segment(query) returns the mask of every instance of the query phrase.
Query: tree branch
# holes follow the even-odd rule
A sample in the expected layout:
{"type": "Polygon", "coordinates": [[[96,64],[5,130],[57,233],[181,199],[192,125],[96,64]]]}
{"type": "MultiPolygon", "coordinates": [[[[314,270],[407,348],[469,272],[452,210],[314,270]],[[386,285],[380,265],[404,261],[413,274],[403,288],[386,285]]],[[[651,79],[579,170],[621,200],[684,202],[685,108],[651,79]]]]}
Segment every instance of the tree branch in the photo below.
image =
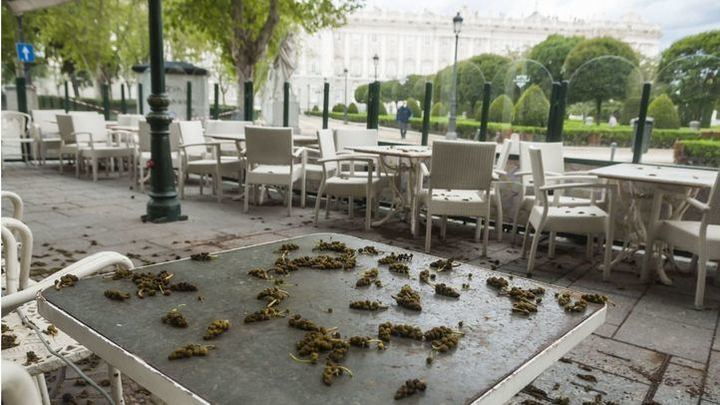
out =
{"type": "Polygon", "coordinates": [[[257,61],[264,52],[280,19],[278,11],[278,0],[270,0],[270,4],[268,13],[268,17],[255,42],[255,50],[254,51],[255,61],[257,61]]]}

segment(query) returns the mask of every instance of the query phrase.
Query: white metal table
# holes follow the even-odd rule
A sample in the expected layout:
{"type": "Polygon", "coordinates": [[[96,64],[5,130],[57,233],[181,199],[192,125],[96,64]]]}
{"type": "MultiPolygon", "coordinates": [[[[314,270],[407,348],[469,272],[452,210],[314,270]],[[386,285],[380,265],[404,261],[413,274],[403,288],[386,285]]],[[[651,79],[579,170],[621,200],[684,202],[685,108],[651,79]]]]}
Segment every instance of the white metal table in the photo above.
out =
{"type": "MultiPolygon", "coordinates": [[[[647,254],[648,242],[659,223],[663,201],[667,202],[671,208],[670,219],[679,220],[688,208],[686,197],[696,195],[699,190],[711,188],[715,181],[718,172],[710,170],[643,164],[622,163],[590,170],[591,174],[620,184],[619,200],[625,203],[616,206],[626,206],[626,215],[617,215],[621,229],[625,228],[626,246],[613,262],[617,262],[637,251],[641,243],[647,246],[641,272],[641,281],[649,281],[649,263],[655,253],[647,254]],[[648,214],[642,202],[652,198],[648,214]]],[[[661,282],[669,286],[673,281],[666,275],[661,259],[656,270],[661,282]]],[[[673,255],[667,255],[671,260],[673,255]]]]}
{"type": "Polygon", "coordinates": [[[305,235],[301,237],[227,251],[206,262],[179,260],[134,270],[157,273],[164,270],[174,275],[173,281],[191,282],[200,288],[196,293],[179,292],[140,299],[135,296],[121,302],[106,299],[103,292],[110,288],[134,293],[132,281],[99,277],[81,280],[75,287],[44,291],[38,299],[39,314],[169,404],[283,403],[366,404],[391,403],[395,391],[406,379],[419,378],[428,381],[428,391],[409,400],[413,403],[457,403],[500,404],[507,401],[602,324],[606,316],[606,305],[589,304],[585,313],[568,313],[554,301],[553,294],[564,289],[515,276],[509,283],[526,289],[542,286],[547,291],[538,311],[527,317],[511,313],[512,301],[486,285],[486,278],[503,274],[467,264],[436,274],[437,281],[459,287],[462,282],[472,285],[456,299],[435,295],[432,287],[417,280],[418,272],[439,258],[349,236],[328,233],[305,235]],[[248,270],[273,265],[281,244],[292,242],[300,247],[287,256],[291,258],[328,252],[311,252],[320,240],[342,242],[354,250],[371,245],[383,253],[412,253],[409,276],[390,272],[382,265],[379,276],[384,287],[357,288],[355,282],[367,268],[377,267],[378,256],[357,255],[357,266],[351,270],[320,270],[305,268],[287,274],[281,287],[290,294],[278,306],[323,325],[335,327],[342,336],[376,336],[380,323],[412,324],[424,330],[444,325],[454,328],[463,320],[459,345],[449,353],[438,354],[432,364],[425,364],[431,348],[428,343],[393,337],[385,350],[351,348],[342,364],[353,371],[353,378],[341,377],[329,388],[320,381],[324,362],[315,365],[295,363],[289,356],[305,332],[288,327],[287,318],[244,324],[244,316],[266,306],[264,301],[256,299],[257,292],[273,285],[273,281],[249,277],[248,270]],[[191,343],[210,343],[216,346],[207,356],[171,361],[166,357],[174,348],[191,343]],[[391,297],[406,283],[421,294],[421,313],[396,306],[391,297]],[[215,340],[204,342],[201,337],[212,319],[229,319],[231,328],[215,340]],[[182,330],[163,324],[160,319],[171,309],[180,307],[190,326],[182,330]],[[377,313],[348,309],[349,301],[378,299],[390,307],[377,313]]]}

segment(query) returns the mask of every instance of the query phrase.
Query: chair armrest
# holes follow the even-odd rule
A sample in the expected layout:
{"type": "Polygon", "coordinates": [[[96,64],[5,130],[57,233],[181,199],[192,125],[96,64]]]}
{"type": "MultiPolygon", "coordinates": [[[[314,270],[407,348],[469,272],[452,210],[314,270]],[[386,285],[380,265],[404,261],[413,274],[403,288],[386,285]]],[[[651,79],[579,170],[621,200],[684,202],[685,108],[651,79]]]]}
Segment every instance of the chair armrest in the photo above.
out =
{"type": "Polygon", "coordinates": [[[321,153],[319,149],[312,148],[308,147],[305,147],[305,149],[308,153],[319,154],[321,153]]]}
{"type": "Polygon", "coordinates": [[[302,156],[305,152],[305,148],[303,147],[297,147],[297,148],[294,152],[293,150],[292,156],[295,158],[302,156]]]}
{"type": "Polygon", "coordinates": [[[179,149],[184,149],[188,147],[195,146],[218,146],[222,143],[218,142],[203,142],[201,143],[195,143],[183,144],[178,146],[179,149]]]}
{"type": "Polygon", "coordinates": [[[688,203],[693,207],[704,213],[710,210],[710,208],[708,204],[700,202],[700,201],[694,198],[690,197],[689,196],[686,200],[687,204],[688,203]]]}
{"type": "Polygon", "coordinates": [[[493,172],[499,176],[507,176],[507,171],[499,169],[494,169],[493,172]]]}
{"type": "Polygon", "coordinates": [[[81,141],[79,136],[84,135],[86,136],[90,139],[87,142],[92,150],[94,150],[94,140],[91,132],[72,132],[72,134],[75,138],[76,143],[79,145],[81,141]]]}
{"type": "Polygon", "coordinates": [[[428,169],[427,165],[423,162],[420,163],[420,167],[421,175],[424,177],[429,177],[430,175],[429,169],[428,169]]]}
{"type": "Polygon", "coordinates": [[[79,278],[83,278],[92,275],[109,266],[117,265],[130,270],[134,268],[133,262],[125,256],[115,252],[100,252],[84,258],[57,272],[37,283],[23,290],[3,297],[2,302],[2,311],[6,313],[13,310],[27,302],[35,298],[38,293],[54,285],[55,281],[68,274],[73,274],[79,278]]]}
{"type": "Polygon", "coordinates": [[[365,162],[371,165],[375,163],[376,158],[375,156],[365,155],[355,154],[357,155],[350,155],[338,156],[334,158],[330,158],[318,159],[317,162],[322,163],[331,162],[354,161],[358,161],[365,162]]]}
{"type": "Polygon", "coordinates": [[[586,175],[560,175],[556,176],[550,176],[546,178],[546,181],[551,181],[553,182],[569,180],[582,180],[589,181],[598,180],[598,176],[586,175]]]}
{"type": "Polygon", "coordinates": [[[554,190],[566,189],[581,188],[596,188],[613,189],[618,188],[613,184],[589,183],[561,183],[563,184],[546,185],[539,188],[543,191],[554,190]]]}

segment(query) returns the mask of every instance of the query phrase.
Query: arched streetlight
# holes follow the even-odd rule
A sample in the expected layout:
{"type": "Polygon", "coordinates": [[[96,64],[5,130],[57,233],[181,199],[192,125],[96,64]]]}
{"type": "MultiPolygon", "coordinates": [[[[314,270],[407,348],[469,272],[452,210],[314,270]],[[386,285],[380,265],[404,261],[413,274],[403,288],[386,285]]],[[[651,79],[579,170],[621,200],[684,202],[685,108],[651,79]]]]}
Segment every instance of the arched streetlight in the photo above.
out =
{"type": "Polygon", "coordinates": [[[375,54],[372,59],[373,59],[374,69],[374,77],[376,82],[378,78],[378,72],[377,74],[378,69],[379,59],[380,59],[378,55],[376,54],[375,54]]]}
{"type": "Polygon", "coordinates": [[[455,36],[455,48],[452,81],[451,103],[450,114],[448,125],[448,130],[446,134],[446,139],[457,139],[456,126],[457,104],[457,59],[459,35],[460,34],[463,20],[459,12],[453,19],[453,29],[455,36]]]}

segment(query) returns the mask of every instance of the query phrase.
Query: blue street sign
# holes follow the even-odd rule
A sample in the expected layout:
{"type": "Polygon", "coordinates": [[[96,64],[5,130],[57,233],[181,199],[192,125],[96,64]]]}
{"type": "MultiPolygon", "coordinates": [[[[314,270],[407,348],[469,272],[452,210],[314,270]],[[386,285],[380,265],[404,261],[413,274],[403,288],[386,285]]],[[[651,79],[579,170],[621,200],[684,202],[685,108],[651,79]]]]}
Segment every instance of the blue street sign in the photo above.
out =
{"type": "Polygon", "coordinates": [[[20,43],[16,43],[16,50],[20,61],[26,63],[30,63],[35,62],[35,54],[34,49],[32,45],[28,43],[24,43],[18,42],[20,43]]]}

